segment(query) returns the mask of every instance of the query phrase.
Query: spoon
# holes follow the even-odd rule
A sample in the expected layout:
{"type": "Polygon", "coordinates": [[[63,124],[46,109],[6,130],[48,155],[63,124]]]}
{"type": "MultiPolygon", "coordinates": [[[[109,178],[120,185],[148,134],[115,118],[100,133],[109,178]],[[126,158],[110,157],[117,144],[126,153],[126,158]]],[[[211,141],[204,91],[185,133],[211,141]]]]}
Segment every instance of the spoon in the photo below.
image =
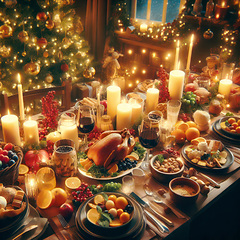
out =
{"type": "Polygon", "coordinates": [[[161,198],[154,192],[153,191],[151,187],[147,184],[144,184],[144,190],[147,195],[153,197],[153,201],[159,204],[161,204],[169,208],[178,218],[183,218],[181,219],[187,218],[175,209],[172,207],[171,207],[161,200],[161,198]]]}

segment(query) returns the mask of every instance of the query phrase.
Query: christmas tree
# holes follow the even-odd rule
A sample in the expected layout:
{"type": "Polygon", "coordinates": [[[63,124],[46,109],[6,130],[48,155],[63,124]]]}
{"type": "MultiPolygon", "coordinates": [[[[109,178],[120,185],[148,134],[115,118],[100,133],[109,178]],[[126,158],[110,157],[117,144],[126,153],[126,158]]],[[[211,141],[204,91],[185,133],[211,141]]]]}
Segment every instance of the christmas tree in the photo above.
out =
{"type": "Polygon", "coordinates": [[[61,85],[64,78],[71,77],[73,82],[77,82],[82,76],[83,71],[87,68],[92,60],[88,53],[89,47],[83,36],[83,27],[80,18],[75,11],[75,0],[0,0],[0,90],[7,92],[9,94],[16,92],[17,79],[16,74],[20,72],[24,90],[43,87],[47,87],[52,84],[55,85],[61,85]]]}

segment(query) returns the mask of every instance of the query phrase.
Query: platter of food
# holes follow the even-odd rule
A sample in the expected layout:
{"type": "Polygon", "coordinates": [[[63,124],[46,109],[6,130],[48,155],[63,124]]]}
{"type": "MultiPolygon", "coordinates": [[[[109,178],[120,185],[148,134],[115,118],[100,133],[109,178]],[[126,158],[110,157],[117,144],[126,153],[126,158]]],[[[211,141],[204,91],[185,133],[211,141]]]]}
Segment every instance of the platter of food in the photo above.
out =
{"type": "Polygon", "coordinates": [[[230,117],[225,117],[221,119],[220,120],[220,126],[222,130],[223,131],[224,131],[226,135],[229,135],[235,138],[240,138],[240,118],[238,117],[232,117],[228,116],[230,117]]]}
{"type": "Polygon", "coordinates": [[[223,130],[220,124],[221,123],[221,119],[220,119],[216,121],[215,121],[212,126],[212,128],[213,132],[214,132],[221,137],[228,140],[236,142],[239,144],[240,142],[240,136],[239,136],[240,134],[234,134],[228,133],[228,132],[223,130]]]}
{"type": "Polygon", "coordinates": [[[228,169],[232,164],[234,160],[234,157],[230,150],[225,147],[224,146],[220,141],[212,140],[208,140],[205,142],[201,142],[197,144],[199,145],[194,145],[190,144],[183,147],[181,152],[184,159],[189,163],[195,166],[206,170],[217,171],[222,171],[228,169]]]}
{"type": "Polygon", "coordinates": [[[141,146],[139,142],[135,142],[134,137],[130,134],[128,130],[125,129],[120,131],[114,130],[110,131],[106,131],[100,135],[100,139],[96,141],[93,145],[89,147],[87,153],[80,153],[78,168],[80,173],[88,178],[98,180],[111,180],[119,178],[128,174],[135,168],[140,167],[145,156],[145,149],[141,146]]]}
{"type": "Polygon", "coordinates": [[[158,83],[158,80],[147,79],[145,80],[144,81],[139,83],[137,86],[138,89],[142,92],[146,92],[148,89],[153,87],[157,80],[158,83]]]}
{"type": "Polygon", "coordinates": [[[140,239],[145,229],[146,225],[145,218],[141,206],[133,199],[126,195],[122,193],[110,192],[102,192],[90,198],[81,205],[76,213],[75,221],[77,229],[82,237],[86,239],[140,239]]]}

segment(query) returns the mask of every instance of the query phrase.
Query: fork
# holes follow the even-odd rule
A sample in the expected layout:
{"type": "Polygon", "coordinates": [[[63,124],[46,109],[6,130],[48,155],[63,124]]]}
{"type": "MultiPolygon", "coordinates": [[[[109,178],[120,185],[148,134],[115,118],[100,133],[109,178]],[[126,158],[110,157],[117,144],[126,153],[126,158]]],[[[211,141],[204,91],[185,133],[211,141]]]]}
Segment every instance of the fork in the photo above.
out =
{"type": "Polygon", "coordinates": [[[178,211],[161,200],[159,196],[153,192],[152,188],[147,184],[144,184],[144,189],[145,193],[149,196],[152,196],[153,197],[153,201],[156,203],[161,204],[169,208],[178,218],[183,218],[181,219],[187,218],[178,211]]]}
{"type": "Polygon", "coordinates": [[[57,217],[59,221],[61,224],[61,225],[64,229],[69,228],[69,225],[65,219],[61,214],[58,214],[57,217]]]}

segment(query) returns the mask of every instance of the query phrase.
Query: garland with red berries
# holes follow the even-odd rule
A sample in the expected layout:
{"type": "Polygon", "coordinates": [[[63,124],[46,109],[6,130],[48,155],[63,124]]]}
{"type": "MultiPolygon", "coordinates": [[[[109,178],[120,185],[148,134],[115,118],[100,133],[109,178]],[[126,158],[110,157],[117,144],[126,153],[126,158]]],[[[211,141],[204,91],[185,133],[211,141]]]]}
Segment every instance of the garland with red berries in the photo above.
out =
{"type": "Polygon", "coordinates": [[[170,98],[170,96],[169,91],[167,85],[167,80],[169,79],[169,75],[163,67],[160,67],[157,73],[158,79],[159,77],[160,82],[156,84],[156,86],[159,90],[159,103],[163,103],[167,102],[170,98]]]}

